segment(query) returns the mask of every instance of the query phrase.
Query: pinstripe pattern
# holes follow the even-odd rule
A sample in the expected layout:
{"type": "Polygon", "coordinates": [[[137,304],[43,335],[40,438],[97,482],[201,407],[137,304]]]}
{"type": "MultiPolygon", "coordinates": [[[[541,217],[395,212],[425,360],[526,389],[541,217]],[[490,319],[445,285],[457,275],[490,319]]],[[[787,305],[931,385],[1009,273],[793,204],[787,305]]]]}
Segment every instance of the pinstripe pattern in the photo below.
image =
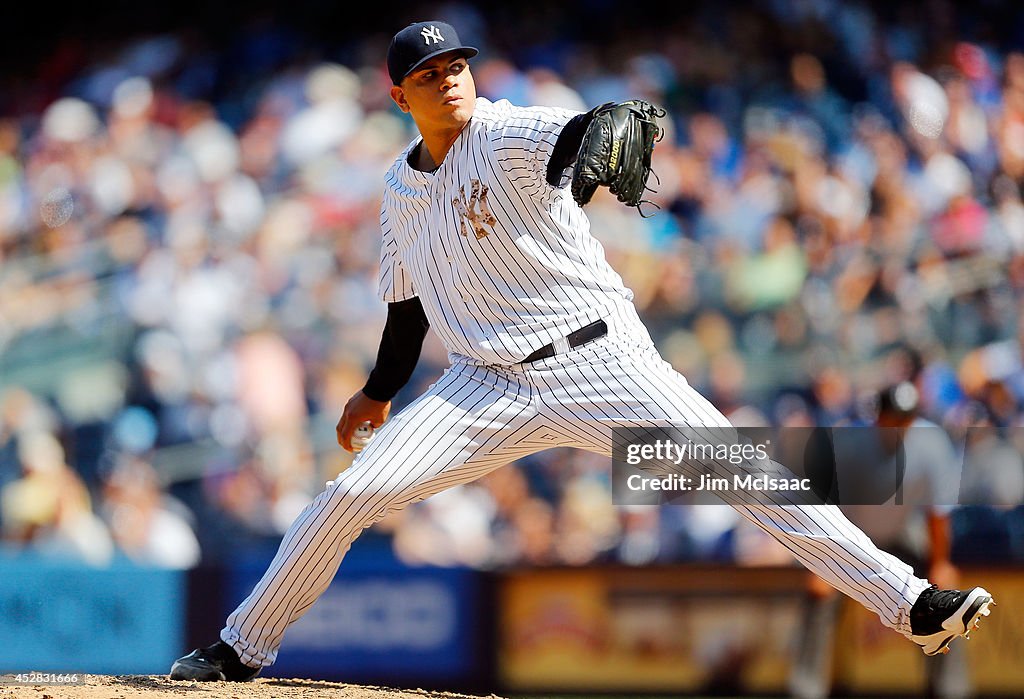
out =
{"type": "MultiPolygon", "coordinates": [[[[540,377],[543,416],[562,420],[567,414],[574,423],[587,429],[597,452],[610,455],[612,427],[637,427],[639,436],[644,428],[672,425],[691,426],[691,432],[702,433],[693,426],[729,426],[726,418],[663,360],[652,345],[638,348],[629,333],[619,333],[580,349],[575,362],[540,377]],[[580,395],[588,392],[597,399],[580,400],[580,395]]],[[[771,504],[750,504],[749,499],[729,490],[717,494],[753,523],[780,541],[798,560],[828,582],[878,614],[884,625],[909,634],[909,607],[928,582],[914,577],[911,567],[877,547],[834,506],[798,505],[787,491],[766,492],[771,504]]],[[[699,464],[652,464],[651,468],[697,476],[699,464]]],[[[719,472],[742,473],[740,466],[717,461],[719,472]]],[[[721,431],[705,431],[705,442],[721,442],[721,431]]]]}
{"type": "Polygon", "coordinates": [[[266,575],[229,619],[221,637],[234,645],[247,665],[272,663],[285,628],[313,603],[328,585],[353,540],[365,528],[395,510],[456,484],[473,481],[491,470],[540,448],[523,449],[514,437],[536,429],[537,411],[532,389],[517,376],[467,364],[451,366],[433,387],[384,425],[354,463],[304,510],[288,530],[266,575]]]}
{"type": "Polygon", "coordinates": [[[568,110],[514,107],[504,100],[493,104],[479,97],[473,117],[435,173],[422,173],[409,166],[406,158],[419,141],[409,144],[386,175],[381,214],[383,237],[379,291],[382,300],[393,302],[419,295],[429,322],[450,353],[502,365],[513,365],[535,350],[607,314],[617,301],[632,300],[632,293],[606,261],[601,245],[589,232],[589,222],[567,192],[546,183],[545,170],[560,129],[575,113],[568,110]],[[463,220],[452,197],[472,190],[474,180],[487,187],[487,204],[497,221],[483,238],[461,235],[463,220]]]}
{"type": "MultiPolygon", "coordinates": [[[[508,462],[551,446],[572,446],[610,455],[612,427],[647,428],[666,424],[728,426],[727,420],[658,355],[629,304],[621,304],[610,315],[611,334],[565,354],[520,367],[500,367],[469,359],[457,362],[425,394],[386,423],[351,468],[315,499],[291,527],[266,575],[228,620],[221,638],[237,649],[246,665],[272,664],[286,627],[302,615],[328,586],[349,546],[363,529],[389,513],[450,487],[474,480],[508,462]],[[529,439],[538,429],[559,437],[555,443],[529,439]]],[[[799,561],[834,586],[876,612],[885,625],[907,634],[909,607],[928,583],[914,576],[909,566],[877,548],[836,507],[796,505],[780,490],[771,505],[751,505],[730,492],[719,493],[725,501],[788,548],[799,561]]]]}
{"type": "MultiPolygon", "coordinates": [[[[548,447],[570,446],[610,455],[613,428],[636,430],[637,437],[654,427],[680,426],[698,434],[730,428],[727,420],[660,357],[631,303],[632,295],[608,264],[584,214],[562,187],[550,187],[544,173],[559,130],[573,114],[564,110],[524,109],[478,99],[475,114],[434,174],[419,173],[405,162],[413,142],[388,172],[381,216],[383,237],[379,293],[386,302],[419,297],[432,327],[447,347],[453,364],[430,390],[388,421],[350,467],[316,498],[292,524],[267,572],[251,593],[229,617],[221,635],[249,666],[272,664],[285,631],[326,589],[352,542],[363,529],[390,513],[454,485],[471,481],[508,462],[548,447]],[[599,318],[607,321],[610,334],[569,352],[526,365],[518,363],[531,352],[599,318]],[[490,216],[482,234],[464,218],[479,202],[452,199],[485,188],[490,216]]],[[[909,607],[928,583],[913,576],[910,567],[878,549],[834,507],[797,505],[786,491],[772,493],[770,502],[752,504],[725,490],[719,495],[749,520],[776,538],[811,570],[879,615],[883,623],[907,635],[909,607]]],[[[652,472],[681,469],[692,477],[699,464],[650,464],[652,472]]],[[[736,471],[739,467],[722,462],[716,467],[736,471]]]]}

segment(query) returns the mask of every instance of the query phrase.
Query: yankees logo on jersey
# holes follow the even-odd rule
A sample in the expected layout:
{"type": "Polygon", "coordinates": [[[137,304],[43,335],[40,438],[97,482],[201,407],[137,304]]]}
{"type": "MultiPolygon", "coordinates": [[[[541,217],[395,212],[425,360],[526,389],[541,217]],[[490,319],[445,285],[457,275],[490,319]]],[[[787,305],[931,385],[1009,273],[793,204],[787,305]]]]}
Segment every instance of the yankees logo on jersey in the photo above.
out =
{"type": "Polygon", "coordinates": [[[478,96],[473,117],[435,173],[414,170],[407,160],[418,142],[411,143],[388,172],[381,212],[383,238],[379,290],[382,300],[393,302],[419,296],[431,325],[452,353],[504,365],[519,363],[530,352],[611,313],[616,304],[632,300],[632,294],[606,260],[601,244],[589,232],[589,222],[565,191],[546,183],[544,167],[563,124],[577,113],[560,109],[515,107],[505,100],[494,103],[478,96]],[[459,193],[450,199],[435,196],[445,190],[459,193]]]}
{"type": "Polygon", "coordinates": [[[460,196],[451,200],[462,219],[460,223],[460,232],[464,237],[468,235],[468,229],[472,228],[477,239],[482,238],[490,233],[491,228],[498,221],[490,212],[487,202],[487,195],[490,187],[481,184],[479,180],[473,179],[471,192],[468,202],[464,189],[460,190],[460,196]]]}

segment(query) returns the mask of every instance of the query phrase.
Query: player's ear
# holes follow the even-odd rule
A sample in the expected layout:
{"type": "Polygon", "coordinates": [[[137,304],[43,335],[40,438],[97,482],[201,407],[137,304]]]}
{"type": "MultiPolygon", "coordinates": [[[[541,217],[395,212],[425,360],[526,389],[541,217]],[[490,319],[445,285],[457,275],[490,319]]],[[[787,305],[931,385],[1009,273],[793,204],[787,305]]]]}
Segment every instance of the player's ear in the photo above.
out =
{"type": "Polygon", "coordinates": [[[408,113],[410,108],[404,94],[404,90],[399,86],[396,85],[391,87],[390,95],[393,100],[403,112],[408,113]]]}

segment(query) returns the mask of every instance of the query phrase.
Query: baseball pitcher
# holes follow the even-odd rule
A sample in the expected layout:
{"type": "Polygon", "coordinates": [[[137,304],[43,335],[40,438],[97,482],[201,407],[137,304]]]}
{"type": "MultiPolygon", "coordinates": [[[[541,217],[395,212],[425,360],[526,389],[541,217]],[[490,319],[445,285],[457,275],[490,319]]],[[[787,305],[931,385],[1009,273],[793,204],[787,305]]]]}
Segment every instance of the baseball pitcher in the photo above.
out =
{"type": "MultiPolygon", "coordinates": [[[[525,108],[477,97],[469,59],[478,54],[444,21],[415,22],[394,35],[387,58],[393,102],[414,119],[420,134],[398,157],[385,176],[379,294],[389,309],[376,363],[364,388],[349,400],[337,426],[338,443],[351,451],[354,432],[368,422],[378,430],[352,464],[303,511],[289,529],[263,578],[227,619],[218,642],[179,659],[171,668],[171,679],[248,680],[274,661],[287,628],[307,611],[328,586],[355,537],[389,513],[545,448],[568,446],[611,455],[613,428],[730,428],[728,420],[661,357],[632,305],[632,294],[606,260],[582,207],[598,186],[608,187],[625,205],[641,204],[661,112],[642,101],[603,105],[585,113],[538,107],[525,108]],[[451,364],[437,383],[389,420],[390,400],[413,373],[427,328],[432,328],[447,347],[451,364]]],[[[721,496],[745,517],[777,539],[819,577],[875,612],[883,623],[935,655],[974,626],[993,601],[985,589],[939,590],[898,559],[880,550],[835,507],[800,504],[781,491],[768,502],[749,503],[729,492],[721,496]]]]}

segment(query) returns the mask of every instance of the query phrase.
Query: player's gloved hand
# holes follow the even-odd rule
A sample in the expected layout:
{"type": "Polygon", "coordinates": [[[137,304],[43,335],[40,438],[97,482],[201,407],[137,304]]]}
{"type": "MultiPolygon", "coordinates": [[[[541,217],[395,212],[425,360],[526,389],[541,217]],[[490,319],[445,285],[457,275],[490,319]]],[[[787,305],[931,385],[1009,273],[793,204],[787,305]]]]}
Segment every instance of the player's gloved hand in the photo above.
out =
{"type": "Polygon", "coordinates": [[[620,103],[607,103],[593,110],[593,117],[585,132],[576,158],[571,187],[573,197],[581,207],[588,203],[598,186],[607,186],[617,198],[628,206],[638,208],[644,202],[643,197],[651,170],[651,159],[654,145],[664,135],[657,119],[666,115],[664,111],[642,100],[631,100],[620,103]]]}
{"type": "Polygon", "coordinates": [[[336,427],[337,440],[340,446],[347,451],[353,452],[352,440],[357,428],[365,422],[369,422],[375,429],[381,426],[387,419],[391,405],[390,401],[383,402],[370,399],[360,390],[348,401],[336,427]]]}

